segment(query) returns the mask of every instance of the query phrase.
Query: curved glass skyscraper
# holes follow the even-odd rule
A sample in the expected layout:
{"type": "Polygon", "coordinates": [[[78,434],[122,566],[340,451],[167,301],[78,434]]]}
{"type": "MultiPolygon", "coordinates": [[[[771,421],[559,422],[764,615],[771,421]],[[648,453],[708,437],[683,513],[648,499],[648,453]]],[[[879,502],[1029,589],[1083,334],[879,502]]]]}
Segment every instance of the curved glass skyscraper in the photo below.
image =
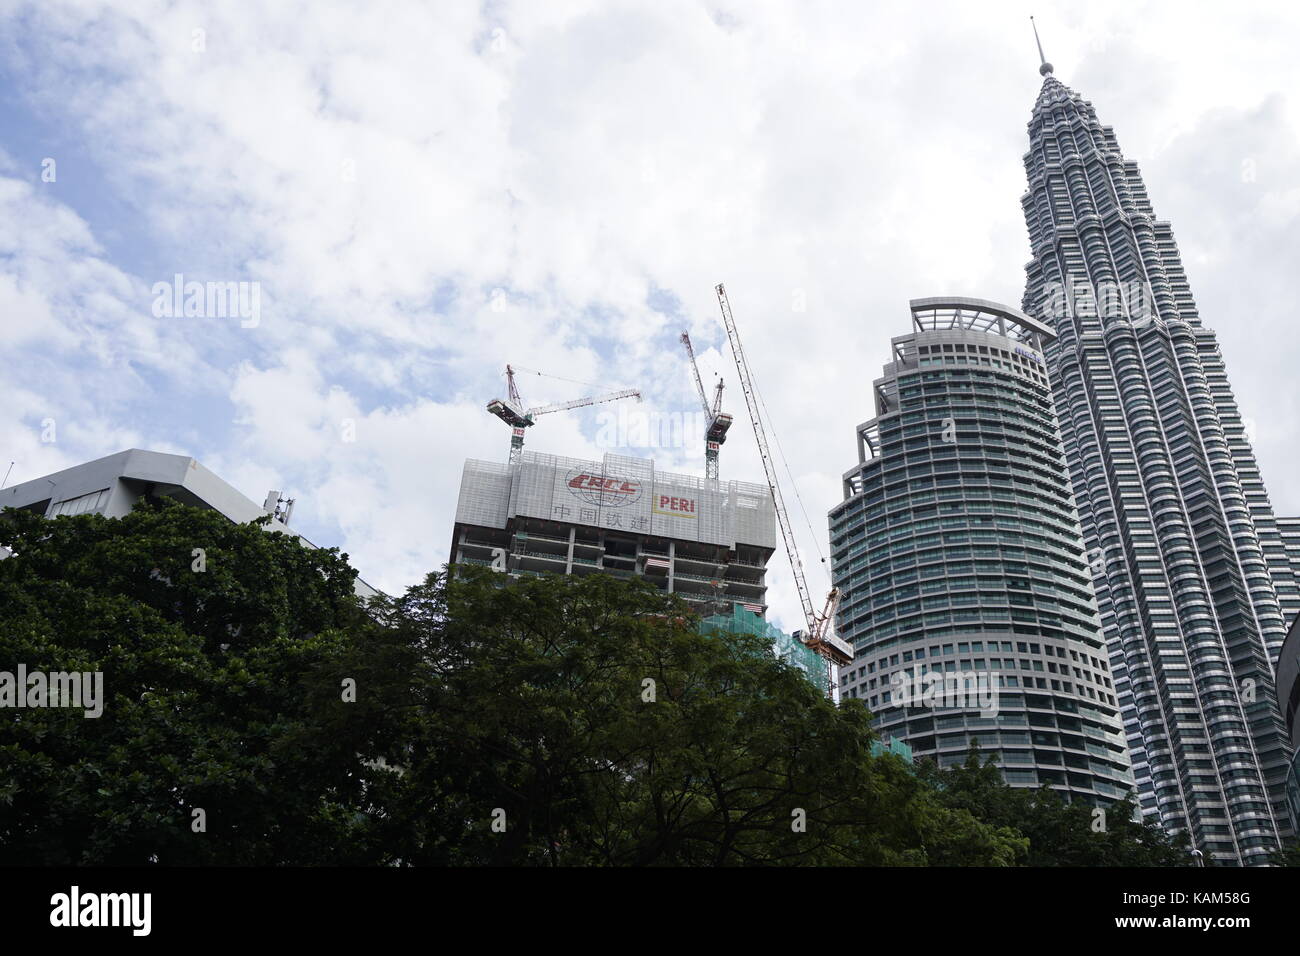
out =
{"type": "Polygon", "coordinates": [[[1057,80],[1044,62],[1044,81],[1029,122],[1028,190],[1022,201],[1032,247],[1023,308],[1057,333],[1046,354],[1074,491],[1144,809],[1170,828],[1187,829],[1198,848],[1224,862],[1258,863],[1290,831],[1284,798],[1289,749],[1274,689],[1272,665],[1286,633],[1285,615],[1296,611],[1296,579],[1232,393],[1214,333],[1201,323],[1169,224],[1156,219],[1136,163],[1123,159],[1113,129],[1100,124],[1093,106],[1057,80]]]}
{"type": "Polygon", "coordinates": [[[865,699],[883,736],[903,738],[919,758],[932,757],[944,766],[964,760],[973,745],[994,756],[1010,784],[1035,788],[1046,783],[1069,799],[1108,804],[1133,789],[1130,765],[1066,470],[1042,352],[1052,335],[1045,325],[1013,309],[977,299],[945,298],[912,301],[913,332],[893,340],[893,358],[874,387],[877,417],[858,427],[858,464],[844,475],[845,500],[830,513],[834,583],[843,590],[836,631],[857,649],[853,664],[841,669],[841,695],[865,699]]]}

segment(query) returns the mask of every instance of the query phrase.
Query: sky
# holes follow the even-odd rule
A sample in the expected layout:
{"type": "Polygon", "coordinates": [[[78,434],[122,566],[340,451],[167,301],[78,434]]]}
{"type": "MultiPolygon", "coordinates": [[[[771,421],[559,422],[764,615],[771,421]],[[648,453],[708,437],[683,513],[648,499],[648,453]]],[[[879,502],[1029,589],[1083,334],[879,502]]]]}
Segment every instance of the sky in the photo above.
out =
{"type": "MultiPolygon", "coordinates": [[[[842,498],[841,475],[856,462],[855,425],[874,416],[871,394],[893,337],[909,330],[908,299],[953,293],[1020,305],[1030,250],[1021,210],[1029,113],[1042,81],[1028,16],[1034,13],[1057,78],[1092,101],[1143,174],[1158,217],[1172,221],[1203,321],[1216,331],[1277,513],[1300,514],[1300,339],[1291,295],[1300,241],[1300,63],[1294,55],[1300,9],[1279,4],[1162,2],[1008,3],[635,0],[527,0],[523,2],[0,2],[0,466],[12,484],[132,447],[192,455],[258,503],[272,487],[296,498],[293,525],[315,543],[342,548],[370,584],[397,593],[445,563],[464,459],[506,460],[510,430],[483,407],[504,392],[505,363],[528,367],[519,384],[528,405],[634,386],[645,398],[546,416],[528,434],[529,450],[597,459],[606,451],[654,457],[661,470],[703,474],[702,437],[682,428],[699,409],[678,335],[690,331],[707,388],[721,374],[734,424],[721,456],[722,478],[763,481],[713,289],[723,281],[789,471],[781,471],[814,598],[829,587],[826,513],[842,498]],[[167,309],[178,274],[184,282],[247,284],[244,313],[185,315],[167,309]],[[658,446],[616,444],[651,434],[658,446]]],[[[785,556],[777,552],[769,569],[770,617],[789,630],[802,622],[785,556]]]]}

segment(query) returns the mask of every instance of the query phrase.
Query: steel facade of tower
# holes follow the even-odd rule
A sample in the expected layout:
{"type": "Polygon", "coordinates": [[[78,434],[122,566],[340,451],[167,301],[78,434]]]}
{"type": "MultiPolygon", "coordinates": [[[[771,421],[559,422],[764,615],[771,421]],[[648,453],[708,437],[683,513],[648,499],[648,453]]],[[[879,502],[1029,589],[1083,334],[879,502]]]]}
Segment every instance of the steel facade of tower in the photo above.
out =
{"type": "Polygon", "coordinates": [[[1071,800],[1107,804],[1134,790],[1127,748],[1069,485],[1042,352],[1051,331],[1014,309],[977,299],[941,298],[912,301],[913,333],[892,340],[893,358],[875,384],[876,417],[858,427],[858,464],[844,474],[844,501],[830,512],[833,578],[844,594],[837,618],[838,634],[855,646],[855,661],[841,669],[841,697],[864,699],[882,736],[904,739],[918,758],[931,757],[944,767],[963,761],[976,743],[983,754],[995,756],[1008,784],[1028,787],[1049,786],[1071,800]],[[983,702],[955,694],[974,680],[993,690],[983,702]]]}
{"type": "Polygon", "coordinates": [[[1057,80],[1045,63],[1045,78],[1029,124],[1030,151],[1024,156],[1029,188],[1022,201],[1032,247],[1023,310],[1055,329],[1046,356],[1077,505],[1144,811],[1169,828],[1188,830],[1196,847],[1226,863],[1258,864],[1289,830],[1284,782],[1290,754],[1274,688],[1273,665],[1300,596],[1288,548],[1271,508],[1213,332],[1200,322],[1169,223],[1156,220],[1136,163],[1123,159],[1112,128],[1101,125],[1091,104],[1057,80]]]}

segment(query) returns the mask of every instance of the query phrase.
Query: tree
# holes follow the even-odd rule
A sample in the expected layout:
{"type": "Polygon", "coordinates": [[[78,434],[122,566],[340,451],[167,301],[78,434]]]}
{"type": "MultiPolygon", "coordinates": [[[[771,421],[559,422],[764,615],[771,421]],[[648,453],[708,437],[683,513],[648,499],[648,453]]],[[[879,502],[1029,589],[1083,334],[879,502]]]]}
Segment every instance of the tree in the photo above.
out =
{"type": "Polygon", "coordinates": [[[363,640],[393,656],[352,595],[355,574],[339,553],[302,546],[296,539],[162,499],[115,520],[93,515],[52,519],[9,509],[0,522],[0,540],[17,554],[0,562],[0,661],[25,664],[28,672],[101,672],[106,700],[102,716],[88,719],[81,710],[48,708],[0,711],[0,862],[53,864],[137,864],[374,862],[387,818],[371,812],[374,793],[387,779],[364,764],[396,742],[401,721],[364,690],[353,705],[341,700],[340,682],[346,675],[365,683],[363,640]]]}
{"type": "Polygon", "coordinates": [[[102,672],[106,699],[102,717],[56,707],[0,710],[0,863],[80,864],[805,865],[1166,865],[1179,862],[1177,844],[1113,808],[1105,833],[1092,833],[1089,808],[1063,805],[1053,795],[1013,791],[977,760],[944,774],[871,753],[870,715],[857,699],[834,705],[758,636],[702,632],[684,604],[648,584],[601,575],[515,579],[472,567],[457,581],[435,573],[402,596],[358,603],[346,556],[163,498],[114,521],[93,515],[52,519],[10,510],[0,515],[0,541],[16,553],[0,563],[0,659],[37,672],[102,672]]]}
{"type": "Polygon", "coordinates": [[[500,577],[484,571],[452,583],[436,576],[386,607],[381,616],[423,648],[428,659],[428,721],[403,777],[411,804],[396,811],[404,819],[421,821],[402,856],[421,862],[464,864],[668,865],[1012,863],[1021,846],[1013,832],[993,829],[933,801],[921,782],[896,757],[871,757],[869,715],[856,700],[838,709],[797,670],[774,658],[765,641],[745,634],[699,634],[682,604],[645,584],[596,574],[577,578],[527,578],[503,588],[500,577]]]}
{"type": "Polygon", "coordinates": [[[1273,851],[1270,855],[1269,862],[1271,866],[1288,867],[1295,867],[1300,866],[1300,844],[1293,843],[1273,851]]]}
{"type": "Polygon", "coordinates": [[[966,763],[941,771],[928,760],[920,771],[945,807],[965,810],[988,825],[1010,827],[1027,839],[1028,853],[1024,861],[1028,866],[1193,866],[1187,834],[1170,835],[1156,824],[1134,819],[1136,807],[1132,796],[1099,809],[1081,802],[1067,803],[1047,786],[1037,790],[1008,787],[991,756],[982,762],[977,748],[967,755],[966,763]]]}

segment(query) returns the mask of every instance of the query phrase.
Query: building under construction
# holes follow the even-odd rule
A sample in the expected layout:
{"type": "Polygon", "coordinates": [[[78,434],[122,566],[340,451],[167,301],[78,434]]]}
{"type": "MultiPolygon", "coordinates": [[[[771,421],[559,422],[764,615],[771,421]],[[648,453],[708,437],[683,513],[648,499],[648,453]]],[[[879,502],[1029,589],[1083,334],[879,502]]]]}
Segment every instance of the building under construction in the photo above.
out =
{"type": "Polygon", "coordinates": [[[601,462],[524,452],[514,465],[469,459],[464,467],[450,552],[452,563],[485,565],[515,575],[607,573],[619,577],[640,577],[690,602],[702,614],[730,614],[736,605],[761,616],[766,610],[766,566],[776,547],[775,511],[768,487],[737,481],[716,481],[656,471],[653,460],[606,454],[601,462]]]}
{"type": "Polygon", "coordinates": [[[688,332],[681,335],[706,419],[706,478],[656,472],[653,461],[606,454],[601,463],[523,453],[525,431],[543,414],[640,396],[637,389],[623,389],[549,405],[526,407],[515,381],[515,366],[506,365],[507,398],[490,401],[486,409],[512,428],[510,457],[507,465],[471,460],[465,464],[450,552],[452,564],[480,564],[511,575],[608,573],[619,577],[640,577],[692,604],[707,626],[735,627],[772,638],[774,653],[801,669],[834,699],[833,667],[853,660],[853,647],[833,634],[831,626],[840,592],[832,586],[820,615],[813,606],[769,447],[758,395],[723,285],[715,288],[768,486],[719,480],[719,451],[733,418],[722,410],[722,383],[709,404],[688,332]],[[766,565],[775,550],[778,523],[808,628],[787,636],[773,628],[766,634],[766,565]]]}

